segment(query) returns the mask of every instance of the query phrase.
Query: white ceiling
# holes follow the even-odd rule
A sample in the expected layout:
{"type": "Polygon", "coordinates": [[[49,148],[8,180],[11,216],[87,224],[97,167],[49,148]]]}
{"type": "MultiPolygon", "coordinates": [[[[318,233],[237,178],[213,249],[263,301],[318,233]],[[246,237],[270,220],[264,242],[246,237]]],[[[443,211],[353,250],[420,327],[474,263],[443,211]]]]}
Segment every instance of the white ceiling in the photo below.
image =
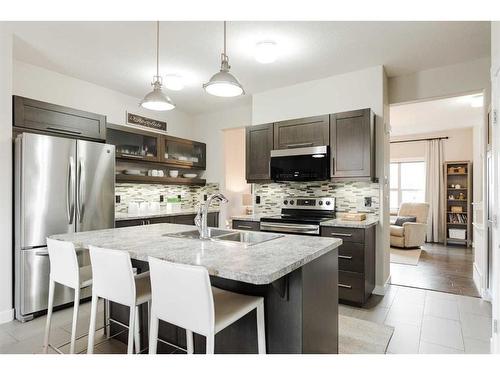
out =
{"type": "MultiPolygon", "coordinates": [[[[236,22],[228,23],[228,53],[233,72],[244,85],[246,92],[250,94],[305,81],[357,70],[376,65],[385,65],[389,76],[398,76],[421,70],[490,56],[490,22],[236,22]],[[273,39],[280,47],[280,56],[274,64],[264,65],[257,63],[252,56],[256,41],[273,39]]],[[[16,22],[11,24],[15,33],[14,54],[16,59],[101,85],[140,98],[150,89],[149,83],[155,71],[155,22],[16,22]]],[[[161,22],[161,74],[180,74],[187,79],[185,90],[169,93],[179,109],[192,114],[219,109],[250,102],[250,95],[240,98],[217,98],[206,94],[201,87],[219,68],[222,45],[222,22],[161,22]]]]}
{"type": "Polygon", "coordinates": [[[443,130],[472,127],[479,125],[483,118],[483,107],[471,107],[470,101],[471,95],[413,103],[409,104],[395,105],[390,107],[391,136],[396,136],[435,132],[443,130]]]}

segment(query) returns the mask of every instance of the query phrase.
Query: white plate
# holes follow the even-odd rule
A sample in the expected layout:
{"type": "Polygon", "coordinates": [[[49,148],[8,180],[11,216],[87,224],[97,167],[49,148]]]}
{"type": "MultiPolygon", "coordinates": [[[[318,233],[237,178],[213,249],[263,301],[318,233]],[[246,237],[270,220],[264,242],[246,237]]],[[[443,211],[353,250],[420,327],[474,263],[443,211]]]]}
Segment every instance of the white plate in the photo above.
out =
{"type": "Polygon", "coordinates": [[[197,174],[183,174],[183,177],[188,178],[193,178],[197,177],[197,174]]]}

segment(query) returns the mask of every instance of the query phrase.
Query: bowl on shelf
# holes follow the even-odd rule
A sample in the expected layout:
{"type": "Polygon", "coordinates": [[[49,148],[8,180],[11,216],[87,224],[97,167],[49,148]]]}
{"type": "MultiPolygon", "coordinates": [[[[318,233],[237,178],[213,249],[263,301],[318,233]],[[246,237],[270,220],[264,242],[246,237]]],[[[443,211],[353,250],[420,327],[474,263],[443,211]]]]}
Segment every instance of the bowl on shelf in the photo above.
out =
{"type": "Polygon", "coordinates": [[[193,173],[186,173],[188,174],[183,174],[183,177],[188,178],[196,178],[197,176],[197,174],[193,173]]]}
{"type": "Polygon", "coordinates": [[[174,178],[178,177],[179,173],[179,171],[177,170],[170,170],[169,172],[169,176],[173,178],[174,178]]]}

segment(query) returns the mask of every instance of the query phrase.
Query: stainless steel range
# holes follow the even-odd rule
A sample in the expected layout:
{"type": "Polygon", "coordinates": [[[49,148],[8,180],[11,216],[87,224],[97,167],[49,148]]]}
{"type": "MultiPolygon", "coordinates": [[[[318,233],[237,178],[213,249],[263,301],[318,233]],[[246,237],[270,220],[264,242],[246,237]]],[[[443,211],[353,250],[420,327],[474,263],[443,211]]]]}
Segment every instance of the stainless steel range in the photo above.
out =
{"type": "Polygon", "coordinates": [[[281,215],[260,218],[260,230],[263,231],[285,233],[291,233],[307,235],[320,235],[320,222],[335,218],[335,197],[289,197],[284,199],[281,211],[281,215]]]}

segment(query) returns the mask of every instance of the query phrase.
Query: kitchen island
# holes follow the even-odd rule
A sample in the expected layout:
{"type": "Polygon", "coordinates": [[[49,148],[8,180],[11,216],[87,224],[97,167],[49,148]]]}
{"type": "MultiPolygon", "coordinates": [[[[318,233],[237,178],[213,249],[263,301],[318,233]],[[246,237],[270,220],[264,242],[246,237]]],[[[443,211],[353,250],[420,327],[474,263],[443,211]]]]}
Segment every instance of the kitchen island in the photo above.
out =
{"type": "MultiPolygon", "coordinates": [[[[201,265],[208,270],[213,286],[241,293],[263,296],[265,301],[266,344],[268,353],[338,353],[338,270],[337,249],[342,243],[341,239],[303,236],[276,235],[276,238],[249,246],[237,242],[176,238],[168,235],[196,229],[192,226],[169,224],[152,225],[84,232],[51,236],[56,239],[70,241],[80,248],[87,248],[91,245],[129,252],[139,273],[148,270],[147,257],[151,256],[182,264],[201,265]]],[[[256,315],[252,311],[241,320],[217,334],[215,342],[215,353],[257,353],[256,315]]],[[[159,333],[160,338],[181,347],[185,347],[185,331],[161,321],[159,333]]],[[[128,308],[112,303],[110,314],[113,319],[126,323],[128,318],[128,308]]],[[[143,305],[141,316],[141,342],[147,347],[147,307],[143,305]]],[[[205,338],[195,334],[195,352],[204,352],[205,338]]],[[[174,347],[159,343],[157,352],[172,352],[174,347]]],[[[112,333],[120,329],[117,325],[112,327],[112,333]]],[[[124,333],[119,339],[127,340],[124,333]]]]}

